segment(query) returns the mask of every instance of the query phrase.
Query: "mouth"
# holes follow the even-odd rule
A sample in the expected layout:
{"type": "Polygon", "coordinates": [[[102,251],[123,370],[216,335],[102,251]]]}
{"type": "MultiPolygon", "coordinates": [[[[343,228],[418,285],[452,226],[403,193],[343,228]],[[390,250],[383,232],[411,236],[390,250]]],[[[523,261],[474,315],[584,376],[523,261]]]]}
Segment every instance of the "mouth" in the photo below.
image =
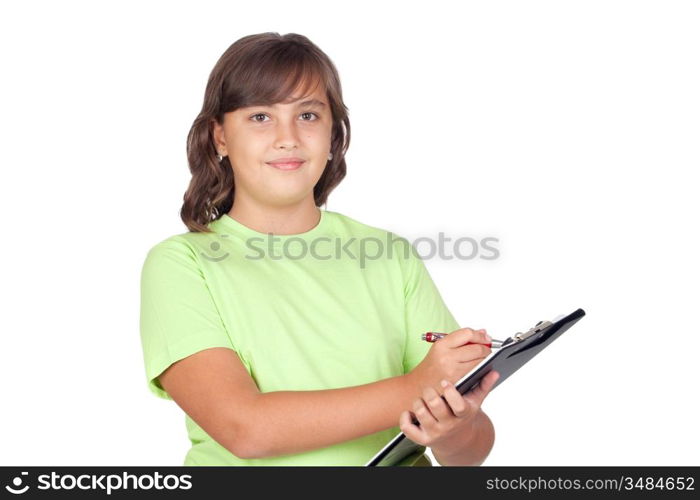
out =
{"type": "Polygon", "coordinates": [[[286,171],[291,170],[295,170],[301,167],[306,161],[290,161],[288,162],[268,162],[267,164],[272,167],[277,169],[286,171]]]}

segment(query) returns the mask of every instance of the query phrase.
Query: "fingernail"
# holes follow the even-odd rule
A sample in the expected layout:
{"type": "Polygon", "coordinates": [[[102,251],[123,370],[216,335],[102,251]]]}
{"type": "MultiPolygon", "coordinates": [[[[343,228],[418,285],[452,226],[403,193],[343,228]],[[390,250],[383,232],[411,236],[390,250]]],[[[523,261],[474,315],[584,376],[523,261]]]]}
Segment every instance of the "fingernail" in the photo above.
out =
{"type": "Polygon", "coordinates": [[[492,339],[488,334],[484,332],[486,340],[491,343],[492,339]]]}

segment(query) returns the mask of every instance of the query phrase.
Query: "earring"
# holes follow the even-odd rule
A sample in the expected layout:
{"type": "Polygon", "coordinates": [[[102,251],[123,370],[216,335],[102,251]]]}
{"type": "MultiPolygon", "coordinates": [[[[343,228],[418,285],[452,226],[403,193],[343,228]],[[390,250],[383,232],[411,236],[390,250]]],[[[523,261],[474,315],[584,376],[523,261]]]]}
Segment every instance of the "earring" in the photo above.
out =
{"type": "Polygon", "coordinates": [[[333,156],[333,153],[329,153],[328,158],[329,161],[332,160],[333,156]]]}
{"type": "Polygon", "coordinates": [[[223,156],[220,154],[218,154],[216,155],[219,162],[221,162],[223,160],[223,156]]]}

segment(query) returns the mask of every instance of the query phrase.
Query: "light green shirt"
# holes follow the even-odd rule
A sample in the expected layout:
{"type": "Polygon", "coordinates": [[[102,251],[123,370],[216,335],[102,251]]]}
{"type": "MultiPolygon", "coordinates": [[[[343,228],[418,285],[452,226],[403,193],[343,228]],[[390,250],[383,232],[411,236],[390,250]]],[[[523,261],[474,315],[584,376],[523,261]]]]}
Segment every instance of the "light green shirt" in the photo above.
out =
{"type": "MultiPolygon", "coordinates": [[[[204,349],[218,347],[234,349],[261,392],[324,390],[365,384],[410,372],[425,356],[432,345],[420,339],[425,331],[451,332],[460,328],[443,301],[420,257],[405,238],[364,224],[337,212],[321,210],[321,218],[316,227],[302,234],[268,237],[225,215],[209,224],[214,233],[190,232],[169,237],[149,250],[141,274],[140,330],[148,388],[160,398],[171,399],[156,379],[170,364],[204,349]]],[[[185,414],[185,422],[191,445],[183,465],[363,465],[401,430],[397,425],[390,429],[331,446],[297,454],[257,459],[240,459],[211,438],[195,421],[185,414]]]]}

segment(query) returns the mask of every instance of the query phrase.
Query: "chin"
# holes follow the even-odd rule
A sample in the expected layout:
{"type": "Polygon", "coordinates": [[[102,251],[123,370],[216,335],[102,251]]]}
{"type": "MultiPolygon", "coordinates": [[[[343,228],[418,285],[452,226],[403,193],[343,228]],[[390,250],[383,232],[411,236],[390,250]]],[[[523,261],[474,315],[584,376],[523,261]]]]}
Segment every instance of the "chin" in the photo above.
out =
{"type": "Polygon", "coordinates": [[[270,201],[272,205],[281,206],[292,205],[297,204],[313,193],[313,185],[309,189],[303,190],[276,189],[267,191],[268,192],[263,193],[264,198],[270,201]]]}

